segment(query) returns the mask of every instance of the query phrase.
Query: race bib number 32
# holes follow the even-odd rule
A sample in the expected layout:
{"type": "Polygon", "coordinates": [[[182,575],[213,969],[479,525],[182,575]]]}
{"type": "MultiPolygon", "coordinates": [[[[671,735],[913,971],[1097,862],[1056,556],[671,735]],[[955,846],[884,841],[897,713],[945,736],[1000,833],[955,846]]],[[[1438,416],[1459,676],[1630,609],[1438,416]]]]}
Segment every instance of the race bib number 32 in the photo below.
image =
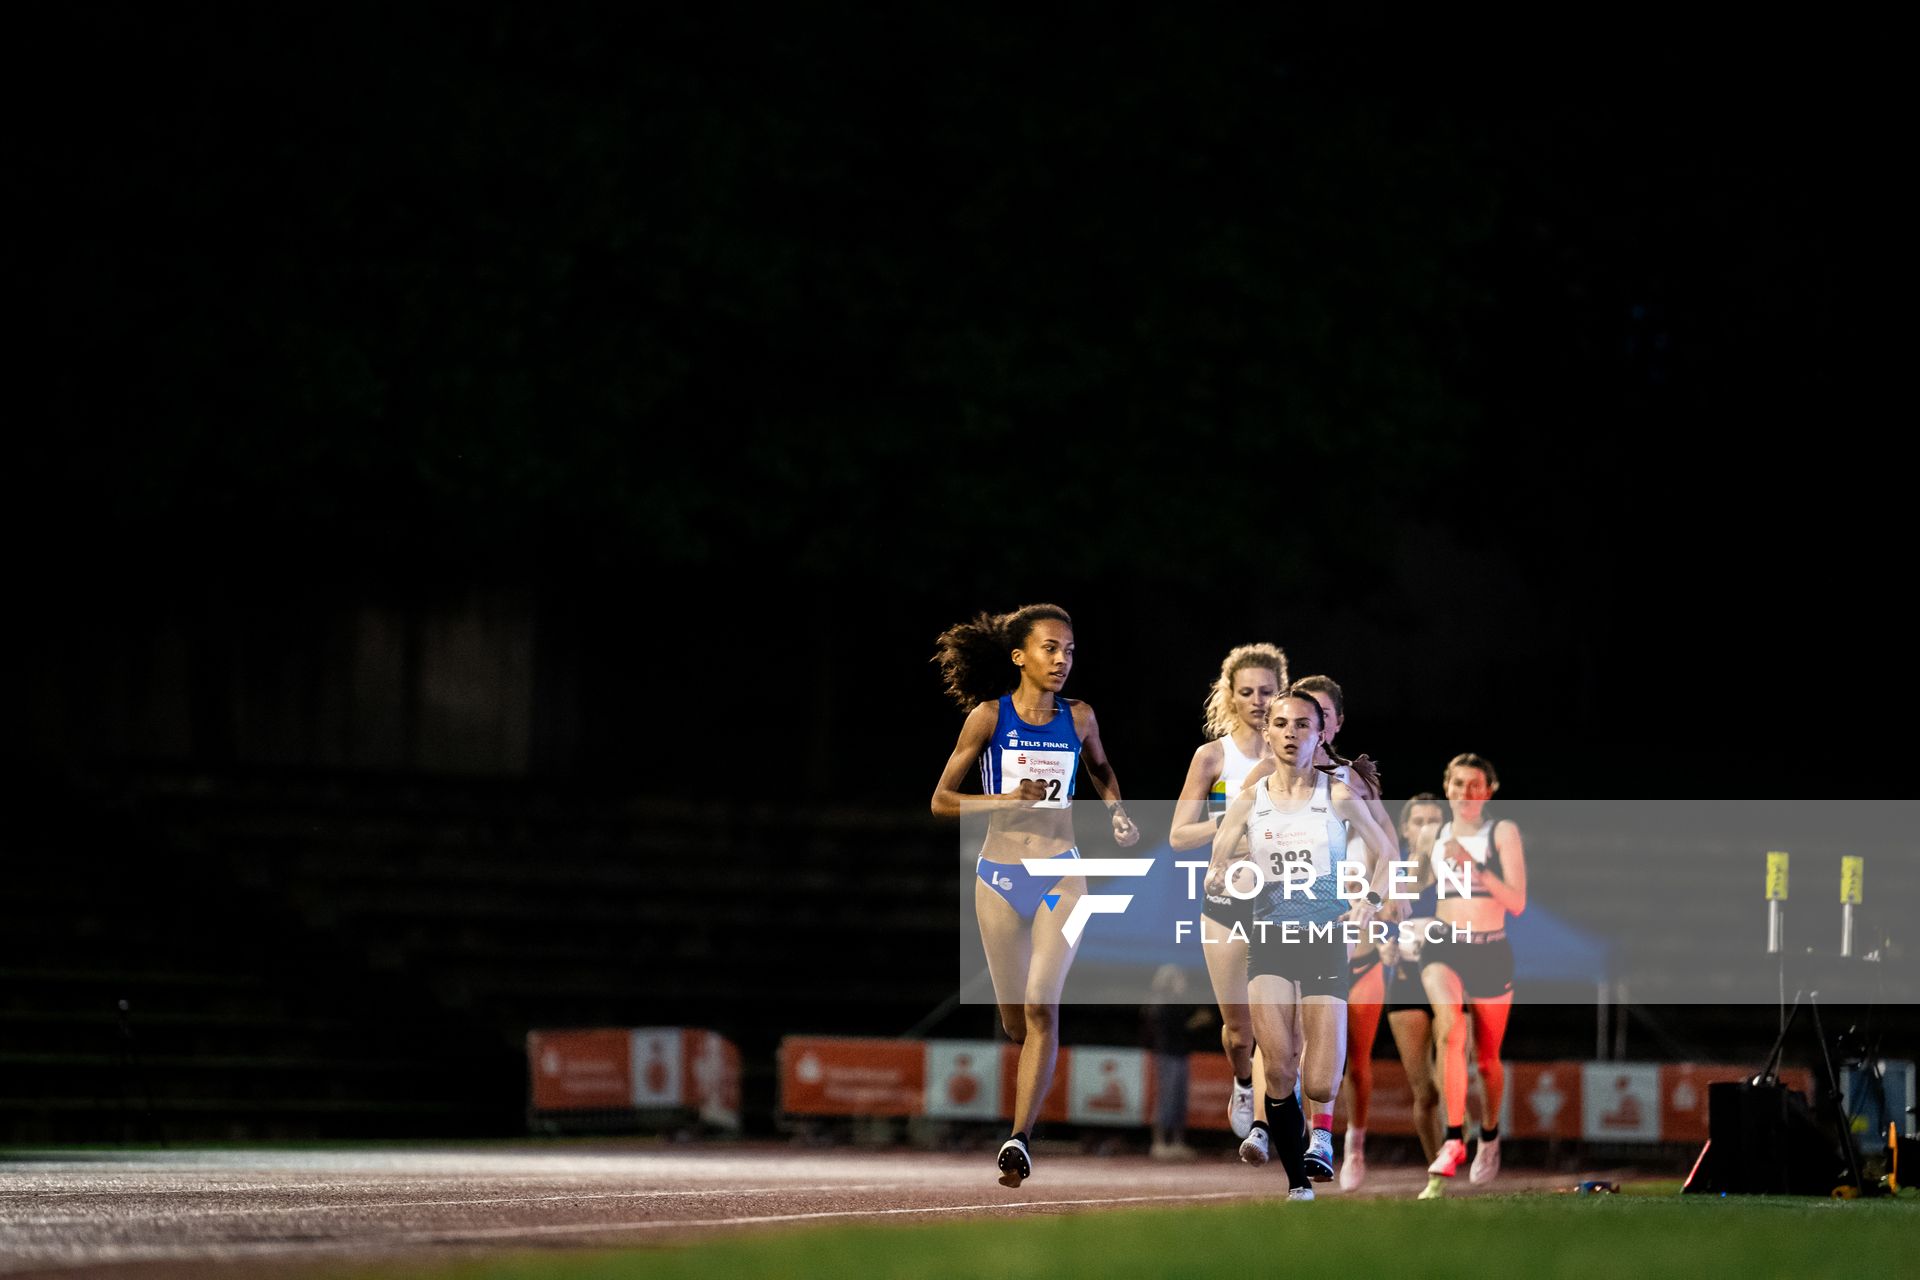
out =
{"type": "Polygon", "coordinates": [[[1047,797],[1034,806],[1040,808],[1069,808],[1075,756],[1073,752],[1029,749],[1014,749],[1003,752],[1003,794],[1016,791],[1021,780],[1031,778],[1047,787],[1047,797]]]}

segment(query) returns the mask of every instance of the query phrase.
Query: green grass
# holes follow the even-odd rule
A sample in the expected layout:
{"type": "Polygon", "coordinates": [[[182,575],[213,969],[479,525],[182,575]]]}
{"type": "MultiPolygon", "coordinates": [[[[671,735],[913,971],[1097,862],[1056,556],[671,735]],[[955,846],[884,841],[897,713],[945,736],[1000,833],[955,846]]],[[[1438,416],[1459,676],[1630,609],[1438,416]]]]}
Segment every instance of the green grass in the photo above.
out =
{"type": "Polygon", "coordinates": [[[1124,1277],[1213,1276],[1474,1277],[1537,1276],[1588,1279],[1596,1275],[1713,1277],[1838,1276],[1867,1280],[1908,1273],[1920,1234],[1920,1197],[1853,1202],[1792,1198],[1685,1198],[1668,1194],[1485,1196],[1436,1202],[1384,1201],[1244,1204],[904,1225],[826,1227],[745,1234],[699,1243],[616,1252],[518,1255],[455,1265],[397,1266],[354,1271],[355,1277],[448,1280],[611,1280],[615,1277],[868,1276],[932,1280],[944,1277],[1124,1277]]]}

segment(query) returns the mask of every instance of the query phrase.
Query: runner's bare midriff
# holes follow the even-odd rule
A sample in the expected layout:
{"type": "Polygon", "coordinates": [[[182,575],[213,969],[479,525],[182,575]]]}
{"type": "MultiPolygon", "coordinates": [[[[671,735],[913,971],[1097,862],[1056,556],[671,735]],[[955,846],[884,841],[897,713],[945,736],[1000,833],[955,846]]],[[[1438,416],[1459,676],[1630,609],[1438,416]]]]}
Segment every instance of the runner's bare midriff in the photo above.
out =
{"type": "Polygon", "coordinates": [[[1075,845],[1071,811],[1062,809],[1003,811],[992,815],[980,855],[993,862],[1015,862],[1028,857],[1050,857],[1064,852],[1075,845]]]}

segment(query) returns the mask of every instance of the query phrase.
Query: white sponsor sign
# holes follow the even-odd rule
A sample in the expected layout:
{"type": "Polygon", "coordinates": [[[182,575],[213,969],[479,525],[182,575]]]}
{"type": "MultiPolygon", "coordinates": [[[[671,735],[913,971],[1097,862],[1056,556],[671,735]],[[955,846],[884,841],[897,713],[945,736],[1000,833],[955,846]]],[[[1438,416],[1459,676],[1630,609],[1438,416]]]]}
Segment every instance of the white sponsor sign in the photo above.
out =
{"type": "Polygon", "coordinates": [[[698,1111],[702,1120],[717,1127],[738,1131],[740,1127],[740,1117],[736,1106],[737,1082],[729,1079],[724,1039],[714,1031],[700,1032],[700,1047],[692,1065],[698,1111]]]}
{"type": "Polygon", "coordinates": [[[933,1041],[926,1043],[925,1094],[925,1115],[940,1119],[1000,1119],[1006,1114],[1001,1104],[1001,1062],[999,1046],[995,1041],[933,1041]]]}
{"type": "Polygon", "coordinates": [[[1068,1105],[1068,1120],[1073,1123],[1097,1125],[1138,1125],[1145,1122],[1146,1051],[1141,1049],[1076,1048],[1071,1051],[1068,1105]]]}
{"type": "Polygon", "coordinates": [[[1588,1141],[1635,1142],[1659,1142],[1661,1131],[1661,1089],[1659,1064],[1612,1062],[1590,1062],[1583,1065],[1582,1109],[1582,1136],[1588,1141]]]}
{"type": "Polygon", "coordinates": [[[633,1104],[635,1108],[680,1106],[683,1096],[682,1031],[678,1028],[640,1028],[631,1031],[631,1072],[633,1104]]]}

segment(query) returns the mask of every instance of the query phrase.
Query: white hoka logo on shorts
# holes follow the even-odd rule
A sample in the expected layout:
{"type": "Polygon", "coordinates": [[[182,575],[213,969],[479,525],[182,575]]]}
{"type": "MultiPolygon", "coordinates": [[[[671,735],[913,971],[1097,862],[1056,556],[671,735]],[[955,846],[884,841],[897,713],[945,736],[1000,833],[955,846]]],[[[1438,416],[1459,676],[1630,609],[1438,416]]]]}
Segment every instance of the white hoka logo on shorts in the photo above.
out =
{"type": "MultiPolygon", "coordinates": [[[[1087,893],[1077,899],[1062,929],[1063,935],[1070,946],[1077,944],[1089,917],[1094,914],[1122,914],[1131,902],[1131,894],[1097,894],[1087,893]]],[[[1074,874],[1092,877],[1103,876],[1146,876],[1154,864],[1153,858],[1084,858],[1074,860],[1074,874]]],[[[1058,874],[1061,866],[1055,858],[1023,858],[1022,863],[1032,875],[1058,874]]]]}

